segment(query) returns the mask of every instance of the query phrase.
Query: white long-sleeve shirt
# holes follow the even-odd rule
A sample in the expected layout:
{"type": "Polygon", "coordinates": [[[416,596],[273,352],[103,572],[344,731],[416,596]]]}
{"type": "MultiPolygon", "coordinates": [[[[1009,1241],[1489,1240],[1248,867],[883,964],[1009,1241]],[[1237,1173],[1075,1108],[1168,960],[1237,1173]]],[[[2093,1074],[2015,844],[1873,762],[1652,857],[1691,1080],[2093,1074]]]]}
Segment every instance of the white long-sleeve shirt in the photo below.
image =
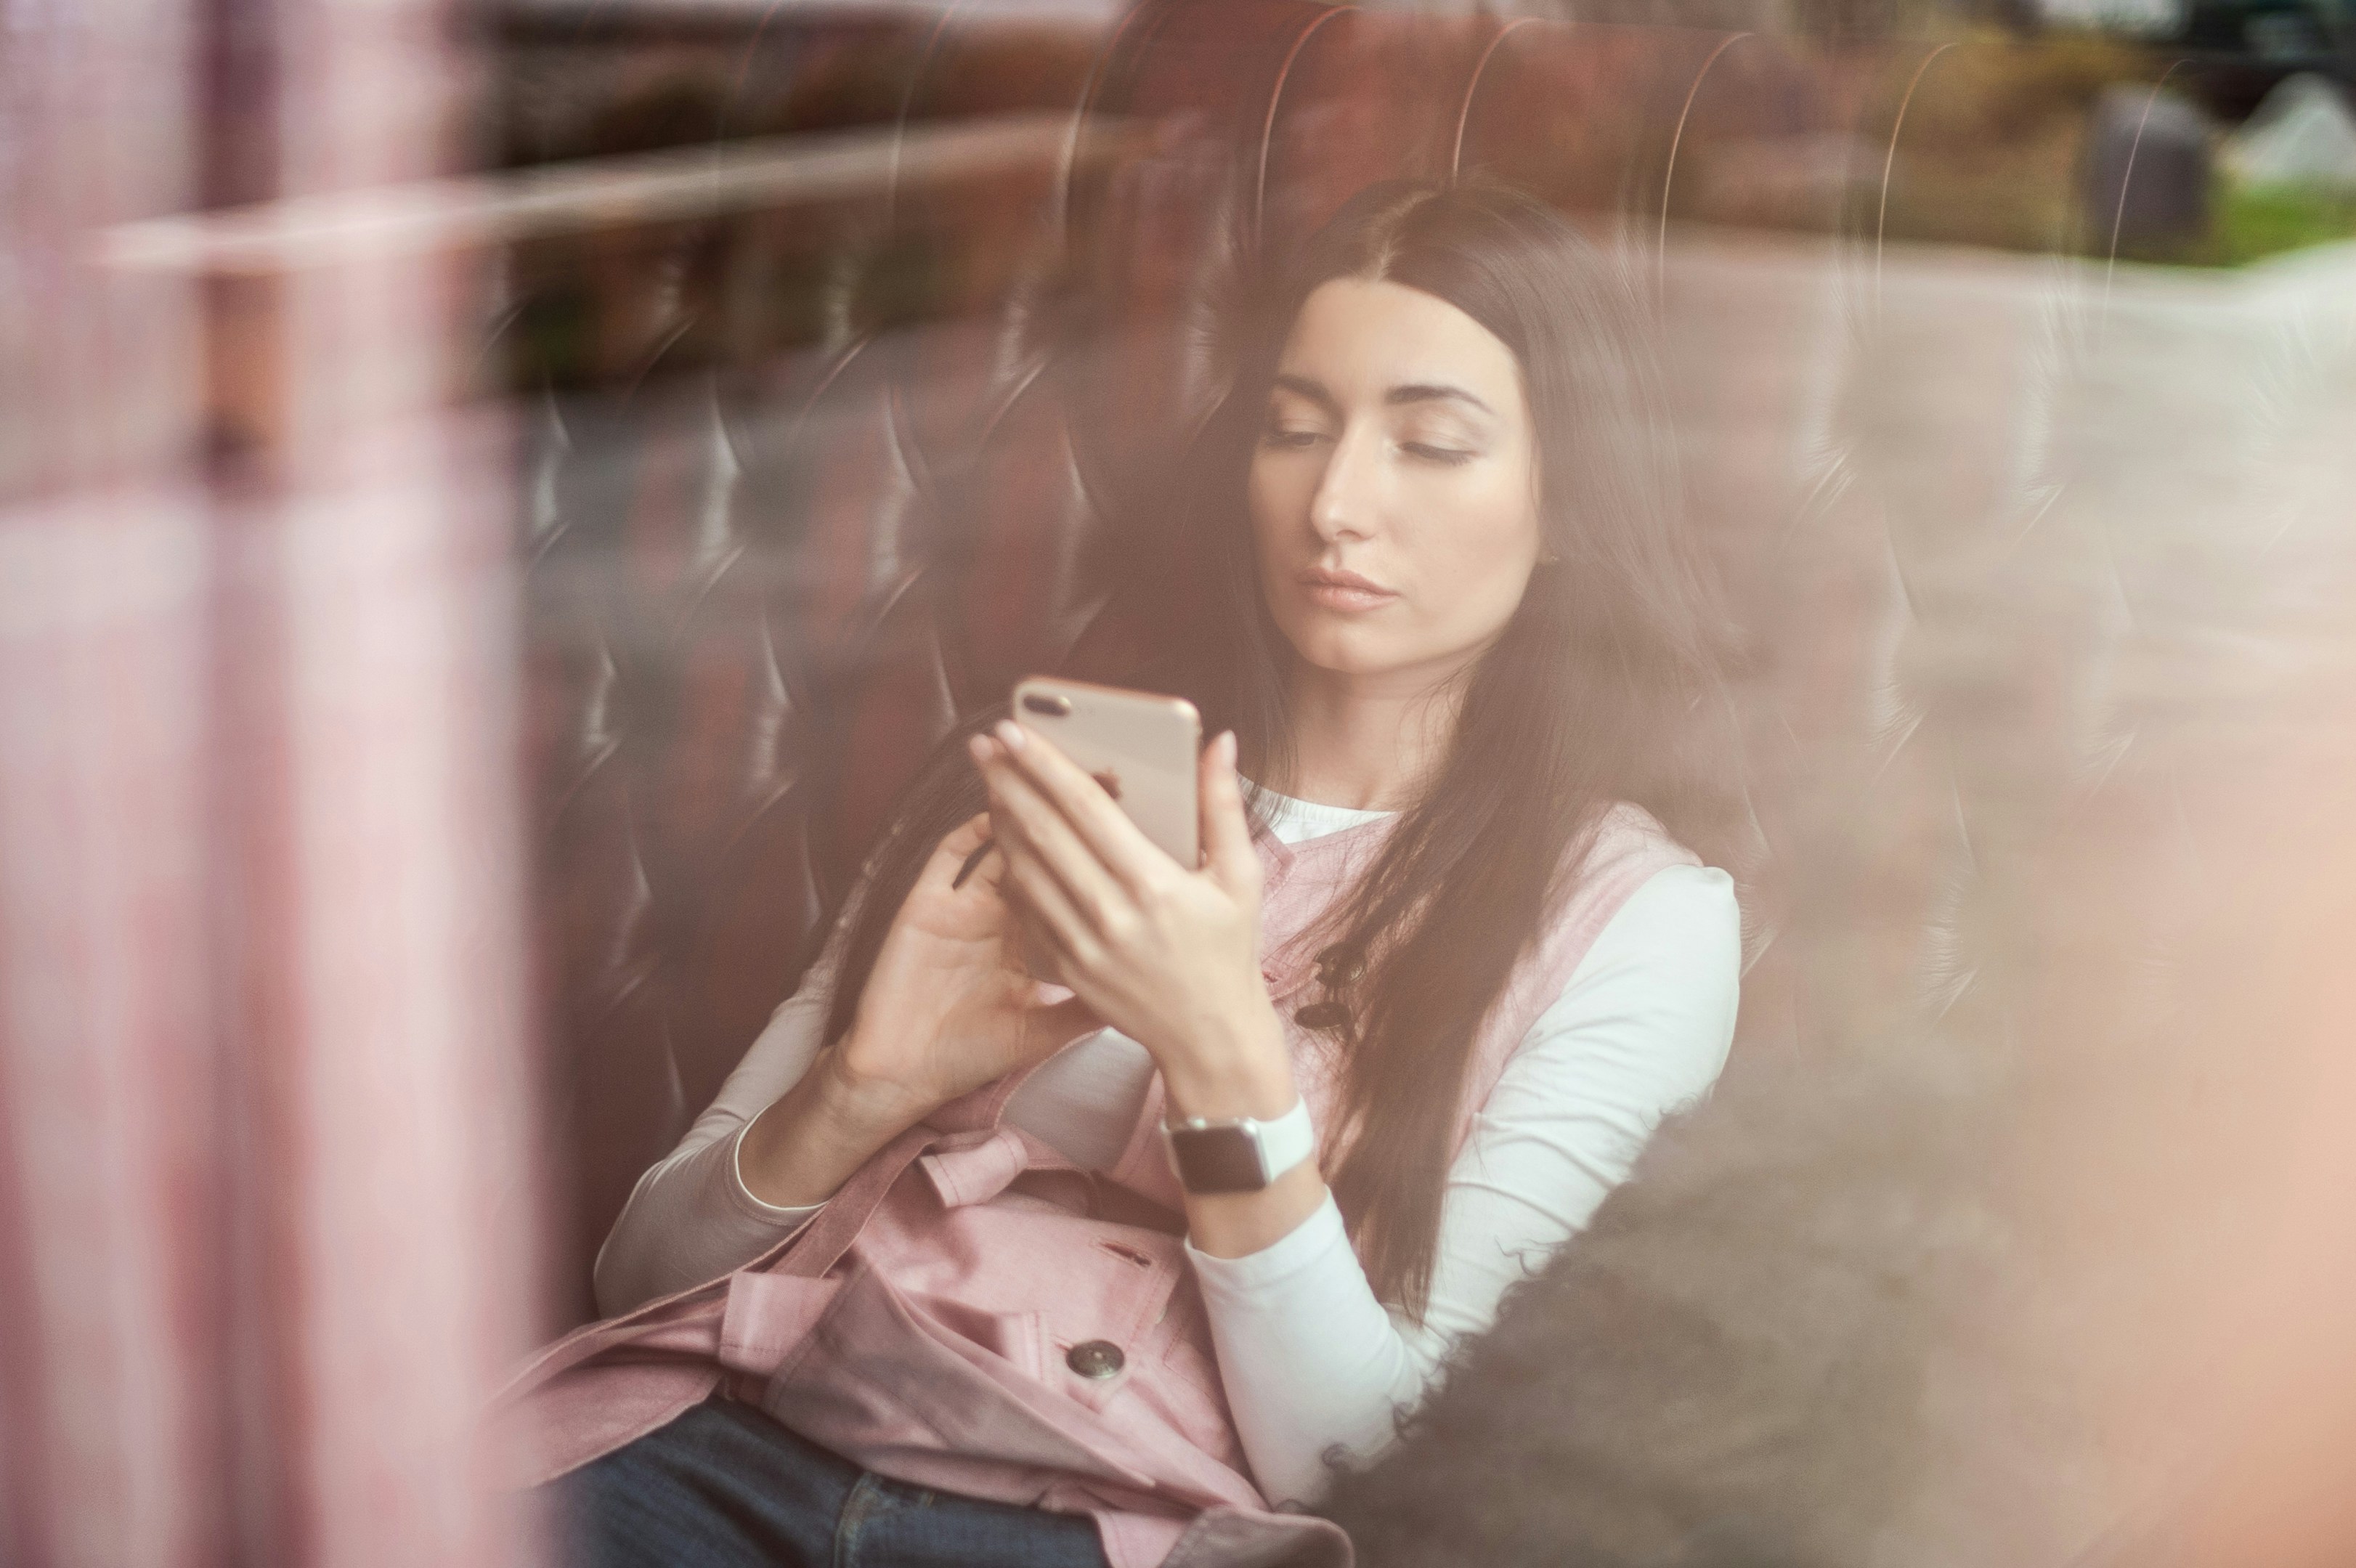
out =
{"type": "MultiPolygon", "coordinates": [[[[1331,1480],[1329,1463],[1364,1462],[1389,1444],[1398,1415],[1419,1404],[1455,1342],[1491,1325],[1505,1290],[1578,1230],[1628,1171],[1663,1115],[1704,1095],[1722,1068],[1734,1029],[1740,968],[1740,918],[1730,879],[1717,868],[1676,865],[1660,870],[1626,900],[1510,1058],[1449,1175],[1429,1300],[1420,1323],[1376,1300],[1332,1199],[1274,1244],[1242,1258],[1218,1259],[1187,1247],[1205,1300],[1229,1406],[1258,1485],[1271,1502],[1314,1502],[1331,1480]]],[[[781,1240],[818,1210],[765,1205],[744,1187],[735,1162],[743,1130],[799,1079],[821,1046],[829,976],[815,972],[784,1004],[675,1151],[643,1175],[595,1262],[595,1290],[607,1315],[729,1272],[781,1240]]],[[[1144,1047],[1109,1028],[1073,1044],[1033,1074],[1008,1106],[1006,1117],[1086,1168],[1108,1168],[1123,1149],[1154,1072],[1144,1047]]],[[[1295,843],[1380,816],[1265,794],[1276,836],[1295,843]]]]}

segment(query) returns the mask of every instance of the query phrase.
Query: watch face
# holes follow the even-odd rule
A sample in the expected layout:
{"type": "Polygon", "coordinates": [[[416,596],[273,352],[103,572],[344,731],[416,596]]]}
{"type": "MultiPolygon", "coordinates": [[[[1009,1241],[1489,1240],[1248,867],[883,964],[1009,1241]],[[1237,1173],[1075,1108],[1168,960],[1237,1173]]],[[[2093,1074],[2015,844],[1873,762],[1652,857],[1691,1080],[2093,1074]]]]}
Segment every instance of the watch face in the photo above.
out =
{"type": "Polygon", "coordinates": [[[1173,1129],[1168,1135],[1170,1150],[1182,1185],[1189,1191],[1199,1194],[1258,1191],[1267,1186],[1258,1141],[1241,1127],[1223,1127],[1173,1129]]]}

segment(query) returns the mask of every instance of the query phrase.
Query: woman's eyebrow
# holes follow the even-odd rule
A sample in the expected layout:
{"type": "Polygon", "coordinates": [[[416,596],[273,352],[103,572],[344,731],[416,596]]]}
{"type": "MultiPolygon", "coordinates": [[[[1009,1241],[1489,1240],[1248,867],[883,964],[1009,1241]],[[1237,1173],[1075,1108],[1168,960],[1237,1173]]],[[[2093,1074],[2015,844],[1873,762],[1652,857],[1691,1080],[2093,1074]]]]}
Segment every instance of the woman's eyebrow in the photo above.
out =
{"type": "Polygon", "coordinates": [[[1486,403],[1469,392],[1451,385],[1436,383],[1413,383],[1391,387],[1386,394],[1385,403],[1392,406],[1435,401],[1460,401],[1494,417],[1494,411],[1486,403]]]}
{"type": "Polygon", "coordinates": [[[1273,387],[1287,391],[1316,403],[1329,413],[1340,413],[1339,401],[1326,389],[1314,380],[1289,373],[1280,373],[1274,379],[1273,387]]]}
{"type": "MultiPolygon", "coordinates": [[[[1459,401],[1494,417],[1495,412],[1488,403],[1465,389],[1444,383],[1410,383],[1390,387],[1384,397],[1387,405],[1398,406],[1434,401],[1459,401]]],[[[1340,413],[1339,400],[1321,383],[1312,379],[1290,373],[1280,373],[1272,380],[1274,388],[1290,392],[1314,403],[1330,413],[1340,413]]]]}

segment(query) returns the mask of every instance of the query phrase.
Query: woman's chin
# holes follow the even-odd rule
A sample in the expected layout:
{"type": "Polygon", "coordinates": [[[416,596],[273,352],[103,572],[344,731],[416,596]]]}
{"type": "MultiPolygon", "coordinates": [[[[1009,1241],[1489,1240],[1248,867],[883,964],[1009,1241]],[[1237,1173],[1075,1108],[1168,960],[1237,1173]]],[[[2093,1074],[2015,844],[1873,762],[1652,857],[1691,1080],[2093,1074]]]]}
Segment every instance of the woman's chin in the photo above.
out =
{"type": "Polygon", "coordinates": [[[1355,680],[1376,679],[1413,668],[1421,661],[1396,646],[1394,639],[1367,636],[1362,628],[1312,625],[1294,629],[1290,639],[1301,662],[1325,674],[1355,680]]]}

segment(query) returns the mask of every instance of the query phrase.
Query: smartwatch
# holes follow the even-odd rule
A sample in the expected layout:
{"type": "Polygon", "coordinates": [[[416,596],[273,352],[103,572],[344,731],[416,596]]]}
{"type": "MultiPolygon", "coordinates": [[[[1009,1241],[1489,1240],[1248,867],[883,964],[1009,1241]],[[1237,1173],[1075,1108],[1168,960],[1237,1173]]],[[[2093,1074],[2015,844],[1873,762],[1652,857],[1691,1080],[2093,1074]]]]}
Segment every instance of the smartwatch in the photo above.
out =
{"type": "Polygon", "coordinates": [[[1248,1117],[1217,1119],[1192,1118],[1164,1124],[1162,1133],[1173,1168],[1184,1190],[1200,1195],[1258,1191],[1312,1155],[1316,1142],[1304,1101],[1297,1098],[1294,1106],[1281,1116],[1265,1121],[1248,1117]]]}

